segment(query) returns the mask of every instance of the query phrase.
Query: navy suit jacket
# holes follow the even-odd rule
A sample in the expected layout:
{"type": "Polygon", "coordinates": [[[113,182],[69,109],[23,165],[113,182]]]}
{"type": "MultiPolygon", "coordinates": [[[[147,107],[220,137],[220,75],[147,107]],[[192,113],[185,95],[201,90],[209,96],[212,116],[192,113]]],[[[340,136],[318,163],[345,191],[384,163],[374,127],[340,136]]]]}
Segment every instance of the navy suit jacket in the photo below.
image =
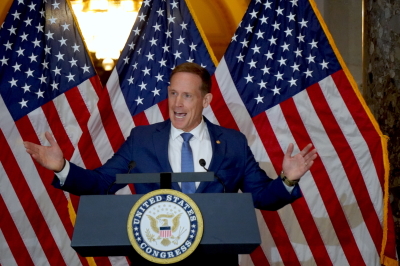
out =
{"type": "MultiPolygon", "coordinates": [[[[236,130],[224,128],[213,124],[204,118],[210,135],[213,154],[208,170],[213,172],[224,182],[227,193],[233,193],[239,190],[246,193],[252,193],[255,207],[261,209],[276,210],[302,196],[297,184],[292,193],[289,193],[280,178],[270,179],[255,160],[244,135],[236,130]]],[[[128,172],[129,161],[136,161],[136,167],[130,172],[135,173],[147,173],[172,172],[168,157],[168,147],[171,124],[170,119],[160,123],[146,126],[138,126],[132,129],[130,135],[117,152],[102,166],[93,170],[86,170],[71,163],[71,168],[64,185],[60,186],[58,178],[54,178],[53,185],[64,190],[76,195],[101,194],[106,194],[109,187],[115,180],[116,174],[128,172]]],[[[219,180],[212,182],[201,182],[195,193],[223,193],[223,188],[219,180]]],[[[160,188],[160,183],[150,183],[148,184],[135,184],[136,194],[144,194],[160,188]]],[[[124,186],[123,185],[113,185],[109,193],[113,193],[124,186]]],[[[177,183],[173,183],[171,188],[182,191],[177,183]]]]}

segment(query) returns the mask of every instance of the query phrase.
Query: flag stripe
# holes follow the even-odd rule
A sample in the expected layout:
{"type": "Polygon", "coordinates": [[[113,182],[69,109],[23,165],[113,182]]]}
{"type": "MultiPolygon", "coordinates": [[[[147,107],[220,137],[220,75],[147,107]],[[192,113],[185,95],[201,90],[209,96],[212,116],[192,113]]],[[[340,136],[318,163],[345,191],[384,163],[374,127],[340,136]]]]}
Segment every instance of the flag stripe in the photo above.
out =
{"type": "MultiPolygon", "coordinates": [[[[251,258],[250,254],[242,254],[240,255],[239,256],[239,265],[255,266],[255,265],[252,260],[252,256],[251,258]]],[[[265,263],[261,265],[265,265],[269,266],[270,265],[265,263]]],[[[256,250],[261,248],[259,247],[256,250]]],[[[262,248],[261,251],[262,253],[262,248]]],[[[265,258],[265,253],[264,256],[265,258]]]]}
{"type": "MultiPolygon", "coordinates": [[[[52,101],[58,113],[53,114],[54,117],[57,117],[61,120],[62,126],[55,131],[55,135],[56,139],[59,131],[62,136],[64,134],[68,136],[68,140],[61,139],[58,143],[63,150],[70,148],[67,146],[71,145],[74,149],[74,152],[71,157],[65,157],[69,160],[74,157],[77,150],[76,146],[82,134],[82,130],[80,129],[79,124],[74,114],[71,109],[71,106],[68,101],[63,93],[52,101]],[[60,132],[64,131],[64,133],[60,132]]],[[[40,123],[32,116],[35,112],[39,112],[42,110],[39,108],[29,114],[30,119],[33,125],[40,123]]],[[[41,128],[37,126],[34,126],[36,132],[41,134],[51,126],[46,123],[45,127],[41,128]]],[[[41,140],[41,145],[50,145],[46,139],[41,140]]],[[[83,166],[83,162],[81,160],[77,163],[83,166]]]]}
{"type": "MultiPolygon", "coordinates": [[[[371,194],[375,193],[379,193],[379,195],[383,197],[382,190],[374,192],[376,188],[381,187],[380,184],[376,169],[373,163],[369,163],[374,160],[367,144],[355,122],[351,114],[346,107],[342,99],[343,99],[337,92],[337,87],[336,87],[333,79],[328,78],[320,82],[322,91],[327,99],[332,99],[336,97],[335,101],[330,100],[328,103],[331,109],[334,110],[335,119],[340,125],[344,134],[347,136],[356,136],[352,140],[347,142],[353,151],[354,156],[358,163],[355,174],[359,174],[360,170],[363,177],[370,177],[365,182],[367,191],[371,194]],[[326,88],[331,88],[328,98],[326,88]]],[[[378,197],[373,202],[373,206],[378,214],[382,216],[382,198],[378,197]]],[[[380,140],[374,142],[380,143],[380,140]]],[[[382,158],[382,155],[377,156],[382,158]]]]}
{"type": "MultiPolygon", "coordinates": [[[[156,104],[151,107],[147,109],[142,113],[144,113],[149,124],[153,124],[156,123],[161,122],[168,118],[168,112],[165,114],[163,114],[161,108],[163,108],[165,107],[159,104],[156,104]]],[[[164,99],[163,103],[168,101],[164,99]]]]}
{"type": "MultiPolygon", "coordinates": [[[[257,120],[255,123],[264,133],[261,137],[265,142],[269,141],[268,144],[264,144],[268,149],[268,153],[272,152],[277,154],[271,155],[273,165],[276,166],[277,172],[281,172],[281,162],[275,159],[283,157],[282,151],[286,150],[288,143],[295,143],[297,147],[304,146],[312,141],[305,141],[305,143],[297,143],[292,134],[292,132],[300,133],[295,129],[290,130],[290,126],[288,124],[281,106],[275,106],[267,111],[268,117],[268,121],[257,120]],[[276,146],[276,149],[271,148],[276,146]]],[[[318,235],[320,231],[315,226],[315,222],[312,216],[307,216],[310,212],[307,205],[300,205],[306,208],[297,210],[293,208],[291,210],[295,212],[298,223],[299,221],[306,222],[299,225],[303,230],[304,238],[308,240],[307,243],[311,253],[315,254],[317,253],[321,255],[327,251],[315,250],[318,242],[322,240],[317,237],[310,237],[310,235],[318,235]]],[[[297,223],[290,219],[286,218],[287,221],[283,224],[290,224],[290,227],[286,229],[290,238],[296,237],[298,239],[295,232],[291,235],[290,232],[292,227],[296,226],[297,223]]],[[[308,250],[299,250],[297,252],[297,256],[307,259],[308,250]]],[[[302,180],[302,185],[307,178],[311,178],[310,174],[306,173],[302,180]]],[[[289,212],[283,215],[283,217],[290,217],[289,212]]],[[[303,199],[299,199],[293,204],[303,201],[303,199]]],[[[325,264],[329,264],[329,256],[326,260],[325,264]]],[[[294,154],[299,152],[296,147],[294,154]]],[[[295,117],[294,121],[298,121],[295,117]]]]}
{"type": "MultiPolygon", "coordinates": [[[[6,210],[12,218],[12,221],[17,229],[19,233],[23,238],[23,243],[24,247],[28,250],[29,254],[26,258],[22,257],[19,259],[25,262],[21,265],[29,264],[30,261],[32,261],[37,265],[45,265],[49,264],[46,256],[29,221],[27,216],[15,190],[9,179],[5,179],[1,183],[3,189],[7,191],[7,195],[4,196],[4,201],[7,206],[6,210]],[[22,236],[19,232],[25,232],[22,236]]],[[[18,254],[19,250],[21,247],[15,244],[10,244],[10,248],[12,249],[12,254],[18,254]]],[[[6,172],[4,169],[2,163],[0,170],[3,177],[8,177],[6,172]]],[[[10,258],[5,257],[6,253],[2,253],[0,259],[5,260],[9,260],[10,258]]],[[[13,243],[12,238],[7,240],[13,243]]],[[[5,227],[5,224],[0,227],[5,227]]]]}
{"type": "Polygon", "coordinates": [[[270,229],[273,225],[277,230],[270,231],[273,238],[277,247],[281,257],[284,264],[291,265],[301,265],[295,252],[291,244],[287,233],[284,228],[284,226],[277,212],[261,211],[262,215],[263,215],[267,225],[270,229]]]}
{"type": "MultiPolygon", "coordinates": [[[[363,136],[365,145],[368,146],[368,151],[378,151],[371,154],[374,164],[375,170],[377,174],[376,180],[380,181],[380,187],[384,188],[384,181],[383,174],[385,171],[383,163],[382,165],[383,157],[383,153],[379,135],[372,122],[369,122],[369,118],[365,107],[363,106],[355,93],[352,93],[353,89],[350,84],[348,80],[344,78],[346,74],[342,71],[338,71],[332,75],[333,82],[335,83],[336,87],[342,98],[347,108],[352,115],[352,118],[357,126],[359,130],[359,134],[363,136]]],[[[379,200],[382,198],[378,197],[374,200],[379,200]]],[[[381,206],[381,203],[375,204],[381,206]]],[[[323,91],[325,95],[327,91],[323,91]]]]}
{"type": "MultiPolygon", "coordinates": [[[[23,138],[28,141],[45,145],[49,145],[48,141],[44,137],[44,132],[49,131],[50,129],[46,115],[42,108],[38,108],[26,116],[30,119],[23,123],[18,123],[20,126],[19,130],[23,133],[23,138]],[[41,137],[39,139],[35,136],[41,137]]],[[[43,182],[47,189],[54,205],[59,206],[63,206],[67,205],[67,200],[65,200],[64,193],[60,193],[56,191],[50,186],[50,182],[43,182]]],[[[67,210],[62,208],[56,208],[62,222],[67,231],[68,236],[72,237],[73,228],[67,210]]],[[[61,148],[68,150],[69,146],[72,145],[68,137],[68,141],[63,139],[64,132],[62,127],[56,129],[54,137],[58,142],[61,148]]],[[[35,164],[36,168],[40,175],[43,175],[42,180],[50,180],[53,178],[54,174],[35,164]]],[[[62,113],[65,109],[65,105],[69,104],[60,104],[60,99],[65,97],[61,95],[52,102],[48,102],[46,105],[53,106],[53,103],[58,103],[57,108],[64,106],[61,111],[62,113]]],[[[72,200],[77,208],[78,199],[76,197],[72,200]]],[[[77,124],[70,121],[74,119],[68,119],[71,123],[70,126],[77,124]]],[[[57,113],[50,115],[53,117],[57,117],[57,113]]],[[[66,109],[70,111],[70,108],[66,109]]]]}
{"type": "MultiPolygon", "coordinates": [[[[51,131],[56,139],[58,143],[62,144],[62,149],[64,156],[67,160],[70,160],[72,156],[74,151],[74,147],[65,131],[64,128],[63,124],[57,111],[53,101],[51,101],[41,107],[47,121],[51,121],[49,125],[51,129],[51,131]]],[[[40,131],[35,131],[38,132],[42,132],[40,131]]]]}
{"type": "Polygon", "coordinates": [[[326,266],[333,265],[328,253],[324,246],[324,243],[321,236],[317,226],[314,220],[313,221],[313,216],[304,198],[302,198],[292,203],[293,209],[305,238],[306,238],[307,244],[311,251],[313,259],[317,265],[322,265],[326,266]]]}
{"type": "MultiPolygon", "coordinates": [[[[84,166],[82,159],[77,151],[76,146],[79,141],[79,139],[82,135],[82,131],[69,103],[64,93],[56,98],[51,102],[50,102],[45,105],[54,105],[56,110],[52,110],[51,114],[48,110],[46,113],[47,120],[43,119],[34,119],[32,113],[38,113],[43,109],[39,108],[28,115],[32,124],[34,127],[37,135],[39,135],[51,128],[55,139],[62,150],[64,155],[64,158],[68,160],[72,160],[79,165],[84,166]],[[64,151],[70,149],[72,146],[74,150],[72,155],[68,157],[69,153],[65,154],[64,151]],[[55,120],[60,119],[62,124],[56,127],[53,122],[53,118],[55,120]],[[37,121],[52,121],[51,124],[39,122],[37,121]],[[65,134],[68,138],[64,138],[65,134]],[[41,127],[37,126],[39,123],[41,127]]],[[[79,197],[72,195],[68,195],[66,200],[70,200],[75,210],[77,210],[79,203],[79,197]]],[[[66,216],[63,220],[65,226],[70,226],[70,221],[66,216]]],[[[40,141],[42,145],[50,145],[47,140],[41,139],[40,141]]],[[[71,226],[71,230],[69,234],[71,238],[73,229],[71,226]]],[[[68,203],[63,201],[59,204],[66,204],[68,203]]]]}
{"type": "MultiPolygon", "coordinates": [[[[335,264],[340,263],[349,264],[343,257],[345,256],[336,235],[325,228],[332,228],[332,224],[327,211],[328,206],[324,206],[321,196],[322,193],[327,193],[330,191],[319,191],[314,188],[318,186],[315,181],[322,178],[323,172],[321,172],[314,165],[312,175],[308,173],[303,177],[300,185],[302,188],[304,197],[313,215],[315,222],[316,223],[331,259],[335,264]],[[315,180],[311,177],[316,176],[315,180]]],[[[325,151],[323,152],[319,152],[319,157],[324,161],[326,156],[327,163],[324,164],[331,176],[338,177],[343,176],[342,172],[337,170],[343,169],[333,163],[338,161],[332,159],[334,158],[329,139],[324,131],[314,130],[315,131],[307,131],[318,151],[325,151]]],[[[295,105],[299,109],[299,113],[303,122],[307,128],[317,128],[321,129],[322,127],[318,117],[315,112],[308,111],[313,108],[307,93],[298,93],[295,97],[294,96],[296,103],[301,102],[303,103],[295,105]]],[[[337,178],[334,178],[329,181],[338,182],[337,190],[338,194],[341,190],[340,185],[343,181],[337,178]]],[[[271,113],[270,118],[277,116],[271,113]]],[[[350,186],[343,186],[344,188],[348,188],[350,186]]]]}
{"type": "MultiPolygon", "coordinates": [[[[270,264],[267,259],[267,258],[264,253],[261,247],[262,246],[259,246],[252,252],[250,256],[251,256],[252,262],[255,266],[269,266],[270,264]]],[[[242,263],[241,265],[243,265],[242,263]]]]}
{"type": "MultiPolygon", "coordinates": [[[[346,244],[353,243],[353,246],[349,246],[349,249],[345,248],[345,252],[350,263],[352,262],[352,258],[354,258],[353,262],[354,264],[355,260],[360,262],[363,260],[359,250],[356,245],[356,240],[352,237],[353,235],[349,226],[347,222],[348,221],[340,206],[340,201],[336,198],[334,196],[331,196],[329,200],[331,205],[332,209],[328,208],[328,212],[331,212],[331,218],[333,221],[333,226],[336,227],[336,232],[339,237],[339,241],[346,244]],[[333,213],[336,208],[335,215],[333,213]]],[[[298,123],[298,121],[302,121],[299,113],[298,113],[293,101],[293,99],[289,99],[281,103],[281,106],[284,113],[290,114],[292,123],[288,123],[291,129],[291,132],[296,132],[295,136],[296,142],[300,141],[297,146],[304,147],[306,143],[309,138],[306,130],[303,123],[298,123]]],[[[336,194],[332,190],[332,195],[336,194]]],[[[328,201],[328,199],[325,199],[326,204],[328,201]]],[[[317,165],[320,161],[316,161],[317,165]]],[[[321,99],[318,101],[321,102],[321,99]]]]}
{"type": "MultiPolygon", "coordinates": [[[[2,196],[0,194],[0,220],[1,228],[0,233],[3,237],[0,237],[0,243],[2,252],[9,250],[12,254],[13,261],[2,261],[4,265],[14,265],[14,261],[16,265],[34,265],[28,250],[24,244],[22,237],[19,233],[14,221],[9,212],[2,196]]],[[[5,145],[4,140],[4,136],[0,130],[1,138],[0,143],[2,147],[5,145]]],[[[0,172],[2,175],[5,174],[3,166],[1,164],[0,168],[1,168],[0,172]]],[[[0,183],[3,187],[5,184],[0,183]]],[[[10,255],[6,257],[11,257],[10,255]]]]}
{"type": "MultiPolygon", "coordinates": [[[[294,265],[299,265],[300,263],[297,258],[289,239],[277,212],[261,211],[266,223],[269,228],[276,227],[276,230],[270,231],[272,236],[281,255],[282,261],[285,263],[290,263],[294,265]]],[[[267,152],[270,156],[273,165],[280,165],[281,161],[275,159],[283,157],[283,153],[277,140],[274,136],[272,129],[267,121],[266,113],[262,113],[257,116],[253,118],[253,122],[259,133],[262,132],[263,136],[260,137],[267,152]],[[271,158],[272,150],[274,150],[278,155],[273,156],[271,158]]],[[[280,172],[280,169],[277,169],[277,172],[280,172]]]]}
{"type": "MultiPolygon", "coordinates": [[[[32,172],[32,170],[26,170],[30,172],[29,179],[26,181],[33,180],[33,177],[40,180],[46,191],[49,198],[48,201],[33,201],[44,205],[40,208],[46,211],[46,215],[42,216],[48,221],[43,226],[47,224],[53,225],[51,229],[57,232],[42,238],[45,242],[53,242],[47,239],[48,238],[54,239],[61,250],[62,254],[66,261],[73,263],[79,264],[79,259],[83,261],[85,260],[78,257],[74,250],[69,246],[69,240],[72,235],[73,228],[70,222],[69,214],[67,208],[54,208],[60,204],[66,206],[67,202],[63,192],[55,190],[50,184],[50,180],[53,180],[54,172],[45,169],[39,165],[34,161],[32,161],[34,165],[35,171],[39,175],[35,176],[32,172]]],[[[41,133],[36,132],[31,123],[32,121],[29,116],[25,116],[16,122],[16,125],[24,141],[28,141],[36,143],[40,143],[39,139],[33,136],[43,135],[44,131],[40,131],[41,133]]],[[[43,127],[46,119],[41,119],[41,123],[43,127]]],[[[27,201],[27,207],[34,203],[27,201]]],[[[30,191],[34,191],[34,187],[30,186],[30,191]]],[[[38,183],[33,181],[35,188],[38,183]]],[[[38,224],[39,229],[41,224],[38,224]]],[[[47,124],[47,130],[49,127],[47,124]]],[[[26,167],[22,167],[24,170],[26,167]]]]}
{"type": "MultiPolygon", "coordinates": [[[[79,152],[79,156],[84,166],[87,164],[97,166],[101,164],[100,160],[101,154],[110,154],[111,147],[107,141],[102,141],[99,145],[92,141],[91,135],[88,131],[91,123],[88,120],[92,119],[93,115],[90,115],[90,111],[95,112],[98,110],[96,104],[98,98],[97,96],[98,88],[97,90],[93,87],[91,82],[98,80],[94,77],[84,82],[77,87],[60,96],[52,101],[57,103],[57,110],[59,107],[62,111],[55,112],[53,115],[57,115],[69,121],[63,127],[59,128],[59,132],[63,134],[69,134],[74,141],[74,146],[78,145],[79,149],[82,146],[94,149],[90,153],[83,154],[90,157],[83,160],[79,152]],[[85,135],[85,128],[87,130],[86,136],[91,138],[90,142],[82,141],[82,136],[85,135]],[[94,155],[98,155],[99,160],[92,160],[94,155]],[[81,125],[88,125],[82,129],[81,125]],[[82,116],[77,114],[87,114],[82,116]],[[100,147],[95,150],[95,146],[100,147]],[[105,149],[104,147],[110,147],[109,149],[105,149]]],[[[67,199],[70,199],[74,209],[77,210],[79,205],[79,196],[69,194],[67,199]]],[[[94,260],[98,265],[111,265],[110,259],[103,257],[95,257],[94,260]]],[[[96,138],[99,140],[104,138],[105,133],[101,127],[95,132],[101,137],[96,138]]],[[[56,139],[63,151],[68,142],[60,141],[56,134],[55,135],[56,139]]],[[[89,264],[88,260],[79,256],[81,263],[85,265],[89,264]]],[[[76,162],[76,155],[74,158],[74,162],[76,162]]],[[[75,154],[77,154],[77,150],[75,150],[75,154]]],[[[72,237],[72,232],[69,236],[72,237]]],[[[67,159],[71,158],[65,157],[67,159]]]]}
{"type": "Polygon", "coordinates": [[[144,112],[142,112],[132,117],[133,120],[136,125],[149,125],[149,122],[144,112]]]}
{"type": "Polygon", "coordinates": [[[218,85],[218,82],[225,82],[223,81],[217,81],[215,77],[217,76],[213,75],[212,78],[212,90],[213,98],[211,102],[211,106],[213,110],[213,112],[216,118],[219,122],[221,126],[230,128],[235,129],[239,131],[239,129],[232,115],[232,114],[227,106],[225,101],[223,98],[222,94],[218,85]]]}
{"type": "MultiPolygon", "coordinates": [[[[7,175],[13,177],[9,179],[13,188],[19,188],[16,191],[27,218],[33,229],[44,252],[46,257],[50,264],[66,265],[55,242],[39,207],[36,202],[34,196],[30,193],[31,189],[19,167],[17,161],[8,159],[7,164],[2,164],[7,175]],[[20,189],[24,189],[25,193],[20,193],[20,189]]],[[[12,152],[2,132],[0,136],[3,152],[1,154],[1,161],[5,161],[6,154],[11,155],[12,152]]]]}
{"type": "MultiPolygon", "coordinates": [[[[125,139],[119,126],[118,121],[116,115],[113,110],[109,93],[107,90],[103,90],[101,94],[98,91],[99,98],[98,107],[100,111],[101,120],[107,135],[109,141],[112,146],[114,152],[116,152],[125,139]]],[[[98,86],[94,85],[94,89],[98,86]]],[[[92,84],[94,82],[91,80],[92,84]]]]}
{"type": "MultiPolygon", "coordinates": [[[[358,166],[358,162],[362,161],[356,159],[352,151],[357,150],[351,148],[343,135],[336,134],[330,138],[333,146],[341,155],[339,158],[348,178],[351,178],[353,182],[348,182],[348,184],[351,188],[357,201],[358,208],[360,208],[362,214],[365,222],[374,241],[377,251],[380,250],[382,235],[382,231],[376,229],[381,228],[381,224],[376,213],[370,210],[377,210],[370,199],[368,189],[363,181],[363,174],[358,166]]],[[[327,110],[329,107],[320,89],[315,89],[310,92],[310,97],[324,127],[326,132],[337,132],[336,128],[341,126],[335,122],[338,121],[331,114],[327,113],[323,114],[325,119],[322,119],[320,110],[327,110]]],[[[367,169],[372,165],[366,165],[362,168],[367,169]]],[[[371,173],[376,172],[372,169],[368,171],[371,173]]],[[[354,215],[353,211],[347,215],[354,215]]]]}
{"type": "Polygon", "coordinates": [[[85,104],[90,115],[87,117],[88,121],[85,121],[95,149],[98,156],[102,164],[106,162],[114,152],[112,145],[111,145],[104,127],[97,104],[99,100],[98,91],[94,89],[93,85],[97,85],[91,83],[91,80],[97,80],[97,78],[93,78],[85,81],[78,85],[78,90],[81,98],[85,104]]]}
{"type": "Polygon", "coordinates": [[[129,135],[131,130],[135,125],[133,122],[132,117],[129,110],[123,94],[121,90],[119,76],[116,68],[114,68],[106,84],[106,88],[111,99],[111,106],[115,115],[120,129],[124,137],[124,141],[129,135]]]}
{"type": "Polygon", "coordinates": [[[168,105],[168,100],[166,99],[158,103],[159,109],[164,119],[165,120],[169,118],[168,105]]]}
{"type": "MultiPolygon", "coordinates": [[[[266,257],[265,262],[273,265],[276,262],[282,261],[280,255],[277,251],[276,245],[269,229],[260,210],[256,209],[255,211],[259,230],[260,231],[261,241],[261,245],[260,245],[266,257]]],[[[262,255],[261,257],[258,257],[258,265],[263,265],[262,255]]]]}
{"type": "Polygon", "coordinates": [[[308,233],[308,231],[304,232],[301,227],[299,223],[298,217],[296,217],[296,213],[294,212],[293,205],[288,205],[276,211],[279,215],[285,230],[290,240],[295,252],[297,257],[300,262],[307,261],[311,262],[316,264],[310,245],[310,243],[308,243],[304,234],[308,233]]]}
{"type": "Polygon", "coordinates": [[[78,143],[79,150],[84,163],[87,168],[93,168],[102,164],[93,144],[93,142],[88,129],[87,121],[89,120],[90,114],[77,88],[75,88],[66,92],[65,95],[72,108],[72,110],[79,125],[82,131],[82,135],[78,143]]]}
{"type": "MultiPolygon", "coordinates": [[[[280,130],[270,128],[268,129],[267,125],[269,124],[268,120],[262,113],[253,119],[258,131],[263,133],[264,136],[269,136],[269,138],[265,140],[263,138],[263,144],[266,149],[272,160],[273,165],[280,165],[281,162],[279,161],[274,162],[274,158],[282,158],[282,148],[280,148],[279,143],[276,139],[273,143],[274,138],[273,136],[281,136],[286,134],[281,134],[284,127],[279,129],[280,130]],[[275,149],[272,147],[276,147],[275,149]]],[[[345,238],[345,243],[348,244],[349,243],[347,237],[352,238],[347,234],[352,233],[351,232],[347,225],[346,219],[342,216],[340,223],[337,227],[336,233],[339,230],[345,238]],[[347,227],[347,231],[341,227],[347,227]],[[345,231],[348,233],[343,233],[345,231]]],[[[278,109],[277,105],[276,107],[272,108],[267,111],[269,118],[275,118],[280,121],[283,120],[276,117],[281,117],[270,111],[278,109]]],[[[321,195],[334,195],[332,190],[329,191],[325,186],[324,191],[320,191],[321,195]]],[[[351,252],[347,252],[347,256],[348,254],[354,251],[359,254],[358,260],[361,256],[356,247],[352,247],[351,252]]],[[[298,122],[296,121],[301,121],[300,117],[295,118],[291,120],[298,122]]],[[[321,173],[318,176],[318,180],[322,180],[321,173]]],[[[336,211],[340,212],[341,208],[336,207],[336,211]]],[[[291,132],[296,132],[300,129],[296,129],[291,132]]],[[[301,133],[301,135],[305,136],[305,133],[301,133]]],[[[293,110],[289,110],[288,113],[289,113],[293,110]]],[[[326,182],[323,182],[326,187],[326,182]]],[[[331,202],[333,197],[330,197],[331,202]]],[[[316,163],[317,165],[318,160],[317,158],[316,163]]],[[[339,202],[337,205],[340,206],[339,202]]],[[[352,241],[354,244],[354,239],[352,241]]],[[[326,178],[328,177],[326,174],[326,178]]],[[[354,260],[357,261],[357,259],[354,260]]]]}

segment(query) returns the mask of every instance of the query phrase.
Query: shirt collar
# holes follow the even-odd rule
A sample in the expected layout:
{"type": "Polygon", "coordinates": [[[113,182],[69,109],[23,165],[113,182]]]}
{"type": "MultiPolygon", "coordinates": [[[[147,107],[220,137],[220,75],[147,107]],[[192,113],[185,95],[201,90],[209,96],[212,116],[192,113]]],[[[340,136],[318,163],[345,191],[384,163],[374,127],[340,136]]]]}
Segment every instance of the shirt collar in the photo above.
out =
{"type": "MultiPolygon", "coordinates": [[[[201,140],[203,139],[204,134],[206,127],[206,125],[203,118],[202,119],[199,125],[191,131],[188,133],[190,133],[194,136],[191,138],[195,138],[201,140]]],[[[184,131],[180,129],[175,128],[171,122],[171,130],[170,135],[172,139],[173,140],[181,136],[180,135],[185,132],[184,131]]]]}

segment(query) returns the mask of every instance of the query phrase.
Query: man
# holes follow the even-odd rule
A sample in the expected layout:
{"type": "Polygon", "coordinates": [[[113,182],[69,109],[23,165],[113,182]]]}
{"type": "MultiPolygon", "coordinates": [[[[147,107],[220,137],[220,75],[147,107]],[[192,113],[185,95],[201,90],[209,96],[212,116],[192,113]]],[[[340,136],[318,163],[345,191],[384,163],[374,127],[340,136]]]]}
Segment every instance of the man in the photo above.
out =
{"type": "MultiPolygon", "coordinates": [[[[315,149],[310,151],[311,144],[307,145],[300,153],[292,158],[293,144],[290,144],[283,160],[283,172],[286,177],[286,184],[279,178],[275,180],[269,179],[255,161],[244,136],[239,132],[214,125],[202,116],[202,112],[210,103],[212,99],[210,75],[207,70],[194,63],[185,63],[176,67],[171,74],[170,83],[168,90],[169,120],[149,126],[139,126],[134,128],[126,141],[119,150],[105,165],[92,171],[83,169],[71,163],[65,161],[61,150],[49,132],[45,134],[51,146],[47,147],[25,142],[26,151],[43,166],[56,172],[58,178],[52,183],[57,187],[77,195],[92,194],[106,194],[109,187],[115,180],[115,174],[127,172],[130,161],[136,161],[136,166],[132,172],[181,172],[180,161],[180,153],[183,140],[179,134],[185,132],[192,132],[194,136],[190,141],[193,152],[194,162],[204,159],[208,163],[207,167],[223,180],[226,187],[226,192],[237,192],[239,188],[244,192],[253,193],[255,208],[275,210],[291,202],[300,196],[300,192],[297,186],[289,188],[294,184],[309,170],[317,156],[315,149]]],[[[223,188],[219,181],[198,184],[197,192],[222,192],[223,188]]],[[[158,188],[158,184],[135,184],[137,193],[143,194],[158,188]]],[[[194,163],[195,171],[205,171],[200,165],[194,163]]],[[[122,186],[115,185],[110,192],[114,192],[122,186]]],[[[174,189],[181,190],[178,185],[174,184],[174,189]]]]}
{"type": "MultiPolygon", "coordinates": [[[[226,192],[236,192],[240,189],[244,192],[252,193],[254,205],[258,209],[276,210],[300,197],[301,193],[297,183],[302,176],[309,170],[317,156],[315,148],[310,151],[312,144],[307,145],[300,153],[292,157],[293,144],[289,145],[282,164],[283,173],[280,178],[270,179],[255,160],[244,135],[240,132],[215,125],[202,116],[202,112],[210,103],[212,99],[211,88],[211,79],[207,70],[194,63],[185,63],[176,67],[171,74],[168,90],[168,102],[170,119],[153,125],[135,127],[128,138],[115,155],[102,166],[94,170],[83,169],[65,160],[62,152],[50,133],[46,132],[46,136],[51,146],[47,147],[25,142],[26,151],[43,166],[56,172],[57,178],[53,180],[53,185],[76,195],[93,194],[106,194],[111,186],[110,192],[113,193],[123,186],[113,185],[117,173],[127,173],[130,161],[136,161],[136,167],[131,171],[136,173],[151,172],[181,172],[181,152],[183,140],[180,133],[189,132],[193,135],[188,142],[193,152],[194,172],[205,171],[197,162],[203,158],[207,164],[206,168],[213,172],[221,179],[225,186],[226,192]]],[[[196,183],[196,193],[223,192],[223,187],[219,181],[196,183]]],[[[159,188],[159,184],[135,184],[136,193],[143,194],[159,188]]],[[[183,184],[173,184],[173,189],[180,190],[183,184]]]]}

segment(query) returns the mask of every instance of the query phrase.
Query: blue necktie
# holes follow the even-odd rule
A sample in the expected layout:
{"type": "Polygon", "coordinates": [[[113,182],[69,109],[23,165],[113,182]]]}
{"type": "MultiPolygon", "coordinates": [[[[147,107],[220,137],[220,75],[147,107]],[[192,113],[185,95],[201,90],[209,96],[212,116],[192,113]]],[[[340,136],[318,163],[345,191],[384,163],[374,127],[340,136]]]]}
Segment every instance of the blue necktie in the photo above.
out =
{"type": "MultiPolygon", "coordinates": [[[[194,167],[192,150],[190,146],[189,141],[192,137],[193,135],[190,133],[182,133],[181,135],[183,139],[183,141],[181,153],[181,172],[194,172],[194,167]]],[[[182,182],[181,184],[182,192],[186,194],[195,193],[196,188],[195,186],[195,182],[182,182]]]]}

